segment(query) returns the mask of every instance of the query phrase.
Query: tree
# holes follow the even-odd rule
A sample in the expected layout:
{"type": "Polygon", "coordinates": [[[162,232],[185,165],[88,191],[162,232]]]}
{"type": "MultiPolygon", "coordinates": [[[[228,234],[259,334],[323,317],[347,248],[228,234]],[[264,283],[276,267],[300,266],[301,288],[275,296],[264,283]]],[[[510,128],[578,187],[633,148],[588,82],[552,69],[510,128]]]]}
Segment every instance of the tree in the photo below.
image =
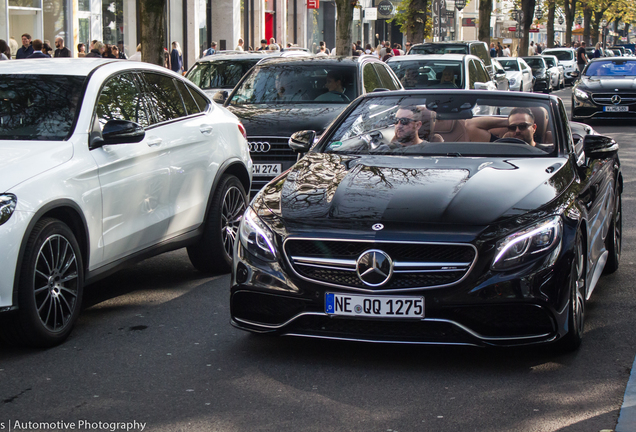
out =
{"type": "Polygon", "coordinates": [[[583,39],[587,44],[591,44],[591,23],[592,19],[593,11],[589,3],[586,3],[583,10],[583,15],[584,19],[583,24],[584,32],[583,39]]]}
{"type": "Polygon", "coordinates": [[[565,40],[567,44],[571,43],[572,39],[572,29],[574,22],[575,17],[576,7],[577,0],[563,0],[564,9],[564,13],[566,21],[566,31],[565,40]]]}
{"type": "Polygon", "coordinates": [[[556,4],[555,0],[548,0],[548,8],[547,31],[547,47],[550,48],[554,47],[554,26],[555,20],[556,4]]]}
{"type": "Polygon", "coordinates": [[[431,35],[432,24],[426,12],[429,8],[429,0],[402,0],[398,7],[395,15],[391,22],[399,25],[402,32],[405,33],[407,41],[418,43],[422,41],[427,37],[431,35]]]}
{"type": "Polygon", "coordinates": [[[139,2],[140,8],[139,16],[141,17],[141,47],[142,59],[146,62],[163,66],[164,62],[165,33],[166,5],[166,0],[142,0],[139,2]]]}
{"type": "Polygon", "coordinates": [[[357,4],[357,0],[335,0],[337,13],[336,28],[336,53],[339,55],[352,55],[352,45],[353,41],[352,36],[352,26],[354,9],[357,4]]]}
{"type": "Polygon", "coordinates": [[[518,50],[518,56],[528,56],[529,36],[529,31],[533,22],[535,5],[535,0],[524,0],[521,5],[521,9],[523,13],[523,19],[521,23],[523,29],[523,33],[518,50]]]}
{"type": "Polygon", "coordinates": [[[492,7],[492,0],[481,0],[479,6],[479,21],[478,40],[485,42],[490,47],[490,26],[492,7]]]}

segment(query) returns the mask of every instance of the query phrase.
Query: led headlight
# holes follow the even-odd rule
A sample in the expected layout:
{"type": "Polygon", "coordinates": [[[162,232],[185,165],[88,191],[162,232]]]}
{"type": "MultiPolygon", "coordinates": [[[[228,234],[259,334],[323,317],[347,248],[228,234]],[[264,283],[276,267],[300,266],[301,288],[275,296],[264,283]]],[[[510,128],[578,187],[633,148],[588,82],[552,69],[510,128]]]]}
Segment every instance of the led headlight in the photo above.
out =
{"type": "Polygon", "coordinates": [[[579,99],[589,99],[589,94],[577,88],[575,88],[574,91],[574,96],[579,99]]]}
{"type": "Polygon", "coordinates": [[[15,209],[17,202],[17,197],[12,194],[0,194],[0,225],[4,224],[11,216],[15,209]]]}
{"type": "Polygon", "coordinates": [[[241,243],[245,249],[253,255],[265,261],[275,261],[277,257],[274,234],[260,219],[254,210],[249,206],[242,218],[239,233],[241,243]]]}
{"type": "Polygon", "coordinates": [[[560,217],[556,216],[548,219],[545,219],[507,237],[498,243],[496,252],[496,256],[491,267],[494,270],[507,270],[526,263],[548,254],[560,245],[562,237],[562,222],[560,217]]]}

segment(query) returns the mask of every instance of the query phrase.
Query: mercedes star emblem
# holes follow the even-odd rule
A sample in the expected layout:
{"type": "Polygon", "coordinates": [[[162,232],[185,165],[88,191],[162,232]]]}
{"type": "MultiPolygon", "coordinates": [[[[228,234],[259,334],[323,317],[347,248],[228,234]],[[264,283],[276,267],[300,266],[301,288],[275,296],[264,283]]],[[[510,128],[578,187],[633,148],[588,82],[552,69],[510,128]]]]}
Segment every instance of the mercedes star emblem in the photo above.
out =
{"type": "Polygon", "coordinates": [[[613,95],[611,98],[611,102],[615,105],[619,105],[621,101],[621,99],[619,95],[613,95]]]}
{"type": "Polygon", "coordinates": [[[393,271],[393,261],[384,251],[371,249],[362,253],[358,259],[356,265],[356,272],[361,281],[367,286],[376,287],[383,285],[390,279],[393,271]]]}
{"type": "Polygon", "coordinates": [[[379,231],[383,229],[384,227],[384,225],[380,223],[372,225],[372,229],[375,231],[379,231]]]}

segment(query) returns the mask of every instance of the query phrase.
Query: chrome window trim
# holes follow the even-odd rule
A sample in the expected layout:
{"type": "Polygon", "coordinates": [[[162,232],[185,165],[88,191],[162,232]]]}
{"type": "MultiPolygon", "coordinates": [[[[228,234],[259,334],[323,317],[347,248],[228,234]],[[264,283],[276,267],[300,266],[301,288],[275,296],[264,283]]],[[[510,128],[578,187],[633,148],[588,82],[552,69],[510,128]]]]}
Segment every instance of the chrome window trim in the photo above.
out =
{"type": "MultiPolygon", "coordinates": [[[[294,275],[305,281],[324,286],[332,287],[345,290],[366,293],[387,293],[410,292],[452,286],[461,283],[471,272],[478,260],[479,256],[477,248],[473,245],[469,243],[435,242],[407,241],[395,241],[368,239],[350,239],[299,237],[289,236],[283,242],[282,249],[283,255],[287,264],[292,271],[294,275]],[[475,254],[473,261],[462,277],[456,281],[448,284],[434,285],[423,287],[400,288],[394,289],[368,289],[335,284],[308,278],[298,273],[292,264],[286,250],[286,243],[291,240],[351,242],[387,244],[405,244],[455,246],[471,247],[475,254]]],[[[451,271],[461,271],[461,269],[451,271]]]]}

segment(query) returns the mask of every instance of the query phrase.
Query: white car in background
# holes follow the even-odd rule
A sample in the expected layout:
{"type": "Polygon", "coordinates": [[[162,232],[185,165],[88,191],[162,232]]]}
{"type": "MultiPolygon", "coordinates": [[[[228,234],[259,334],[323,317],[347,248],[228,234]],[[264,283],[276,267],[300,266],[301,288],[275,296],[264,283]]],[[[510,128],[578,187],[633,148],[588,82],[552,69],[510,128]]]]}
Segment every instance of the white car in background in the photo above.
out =
{"type": "Polygon", "coordinates": [[[579,77],[579,73],[576,61],[576,50],[569,48],[550,48],[542,51],[542,55],[552,55],[556,57],[560,65],[563,66],[566,86],[569,83],[573,83],[579,77]]]}
{"type": "Polygon", "coordinates": [[[558,61],[557,57],[553,55],[546,54],[542,54],[542,56],[546,61],[546,63],[553,72],[556,70],[557,82],[556,86],[553,82],[554,88],[561,89],[565,88],[565,79],[564,68],[558,61]]]}
{"type": "Polygon", "coordinates": [[[0,257],[0,337],[11,343],[40,347],[56,346],[67,338],[81,309],[84,286],[126,265],[163,252],[187,246],[190,259],[196,269],[208,272],[229,272],[237,230],[246,204],[246,192],[250,187],[252,166],[244,128],[233,114],[212,102],[189,81],[167,69],[146,63],[87,58],[83,59],[46,59],[0,62],[0,257]]]}
{"type": "Polygon", "coordinates": [[[505,71],[509,81],[509,89],[512,91],[521,91],[532,92],[534,80],[531,68],[527,64],[522,58],[514,57],[503,57],[497,59],[505,71]]]}

